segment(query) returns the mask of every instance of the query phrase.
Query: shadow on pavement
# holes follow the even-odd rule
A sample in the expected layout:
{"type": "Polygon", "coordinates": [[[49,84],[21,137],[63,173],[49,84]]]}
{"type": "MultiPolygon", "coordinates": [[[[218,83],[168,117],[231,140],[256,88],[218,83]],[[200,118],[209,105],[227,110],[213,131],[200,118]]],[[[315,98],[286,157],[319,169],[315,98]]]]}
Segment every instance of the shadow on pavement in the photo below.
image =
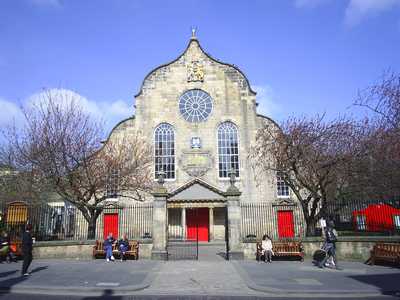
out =
{"type": "Polygon", "coordinates": [[[34,273],[44,270],[48,269],[48,266],[44,266],[42,267],[38,267],[34,269],[31,269],[33,270],[29,273],[34,273]]]}
{"type": "Polygon", "coordinates": [[[19,271],[20,270],[12,270],[14,271],[1,272],[0,274],[0,278],[5,277],[6,277],[15,273],[19,271]]]}
{"type": "MultiPolygon", "coordinates": [[[[12,287],[15,285],[25,281],[30,277],[28,276],[17,276],[19,277],[14,277],[4,280],[0,281],[0,297],[1,297],[11,292],[12,287]]],[[[0,277],[5,277],[10,275],[15,274],[21,270],[12,270],[14,271],[3,272],[5,273],[0,273],[0,277]]],[[[42,267],[38,267],[32,270],[31,273],[38,272],[44,270],[48,268],[48,266],[44,266],[42,267]]]]}
{"type": "Polygon", "coordinates": [[[348,277],[372,286],[378,287],[383,295],[391,295],[400,296],[400,285],[399,287],[400,279],[400,272],[393,274],[394,273],[388,274],[381,274],[359,275],[352,275],[348,277]]]}
{"type": "Polygon", "coordinates": [[[110,289],[106,289],[101,296],[94,296],[82,298],[82,300],[87,300],[104,299],[111,299],[118,300],[118,299],[122,300],[124,298],[121,296],[113,296],[114,291],[110,289]]]}

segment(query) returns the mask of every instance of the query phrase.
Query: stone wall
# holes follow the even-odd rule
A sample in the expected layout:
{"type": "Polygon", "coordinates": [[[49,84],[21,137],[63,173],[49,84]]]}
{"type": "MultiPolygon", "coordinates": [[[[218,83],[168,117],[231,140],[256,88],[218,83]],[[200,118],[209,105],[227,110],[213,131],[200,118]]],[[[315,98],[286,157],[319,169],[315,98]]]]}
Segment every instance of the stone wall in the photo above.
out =
{"type": "MultiPolygon", "coordinates": [[[[353,259],[365,261],[370,257],[370,251],[373,247],[375,243],[380,242],[393,242],[400,243],[400,236],[395,236],[393,237],[341,237],[337,243],[337,247],[336,252],[339,259],[353,259]]],[[[322,246],[323,240],[320,238],[306,238],[302,240],[302,241],[306,257],[311,258],[314,252],[322,246]]],[[[243,243],[243,247],[245,259],[255,260],[256,244],[257,243],[248,241],[243,243]]]]}
{"type": "Polygon", "coordinates": [[[72,259],[83,260],[92,259],[92,251],[95,241],[84,241],[80,242],[74,241],[50,241],[48,242],[39,242],[35,243],[33,250],[33,255],[34,259],[47,259],[51,258],[68,259],[72,259]]]}
{"type": "MultiPolygon", "coordinates": [[[[33,252],[34,259],[68,259],[85,260],[92,259],[92,251],[95,241],[88,240],[90,241],[59,241],[39,242],[35,243],[34,247],[33,252]]],[[[139,242],[139,259],[151,259],[151,252],[153,245],[151,240],[143,240],[139,242]]]]}
{"type": "Polygon", "coordinates": [[[236,184],[242,193],[241,201],[245,202],[254,201],[276,201],[276,187],[272,180],[262,179],[263,184],[258,186],[254,180],[254,173],[247,158],[251,146],[255,141],[256,131],[264,122],[274,124],[271,120],[257,115],[255,94],[251,89],[244,74],[238,70],[235,66],[219,62],[205,53],[196,39],[192,39],[187,48],[175,61],[161,66],[150,72],[145,78],[139,92],[135,97],[135,122],[129,119],[119,124],[112,135],[121,135],[139,130],[151,145],[154,141],[154,131],[158,125],[165,122],[173,126],[175,133],[175,179],[167,179],[165,185],[170,192],[197,177],[189,173],[186,167],[192,162],[187,153],[192,151],[190,144],[191,137],[200,137],[202,146],[201,151],[207,154],[207,168],[211,168],[200,177],[208,183],[224,191],[229,187],[229,178],[219,178],[218,167],[218,155],[217,128],[222,122],[229,121],[234,123],[238,128],[240,177],[236,184]],[[185,120],[179,112],[179,98],[186,90],[201,89],[208,93],[213,100],[213,110],[205,122],[191,123],[185,120]],[[194,62],[200,64],[204,73],[202,80],[188,80],[188,74],[194,62]]]}

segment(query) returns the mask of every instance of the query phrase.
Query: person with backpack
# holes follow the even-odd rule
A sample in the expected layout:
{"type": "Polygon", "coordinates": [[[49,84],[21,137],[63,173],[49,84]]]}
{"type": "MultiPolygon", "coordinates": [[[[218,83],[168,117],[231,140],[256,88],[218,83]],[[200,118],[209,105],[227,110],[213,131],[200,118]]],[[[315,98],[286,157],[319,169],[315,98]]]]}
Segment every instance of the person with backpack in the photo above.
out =
{"type": "Polygon", "coordinates": [[[325,229],[325,240],[324,244],[322,248],[325,252],[326,250],[326,255],[324,259],[319,262],[318,266],[319,268],[323,268],[328,260],[331,259],[333,260],[333,264],[336,269],[339,269],[338,264],[337,266],[336,249],[337,233],[335,229],[334,230],[334,225],[333,221],[329,221],[326,228],[325,229]]]}
{"type": "Polygon", "coordinates": [[[32,259],[33,239],[31,234],[32,226],[31,224],[27,224],[25,232],[23,233],[22,240],[22,242],[23,264],[21,274],[23,276],[28,276],[31,274],[27,271],[32,261],[32,259]]]}

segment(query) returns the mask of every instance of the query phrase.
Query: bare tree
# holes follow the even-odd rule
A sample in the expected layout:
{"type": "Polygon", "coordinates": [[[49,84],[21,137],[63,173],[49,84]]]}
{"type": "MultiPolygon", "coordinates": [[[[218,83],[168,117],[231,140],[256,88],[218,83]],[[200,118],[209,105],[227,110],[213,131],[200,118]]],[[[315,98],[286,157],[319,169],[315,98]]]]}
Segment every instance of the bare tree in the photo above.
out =
{"type": "Polygon", "coordinates": [[[318,116],[314,118],[290,118],[279,127],[266,123],[264,127],[258,131],[255,145],[252,149],[250,156],[253,166],[264,174],[274,174],[280,171],[284,180],[300,203],[306,223],[306,235],[312,235],[317,221],[324,213],[327,202],[332,200],[338,196],[339,187],[346,184],[343,174],[349,169],[347,165],[357,153],[358,149],[355,145],[355,134],[357,126],[350,119],[340,118],[330,122],[325,122],[323,116],[318,116]]]}
{"type": "Polygon", "coordinates": [[[88,224],[88,238],[95,238],[96,220],[103,210],[105,201],[109,196],[107,192],[107,187],[110,183],[110,175],[114,176],[114,182],[118,196],[139,200],[143,200],[141,195],[150,189],[152,184],[151,175],[152,153],[151,147],[143,140],[138,132],[127,134],[117,132],[111,136],[109,140],[102,144],[102,127],[100,123],[92,119],[90,115],[84,112],[77,99],[46,91],[41,100],[35,103],[30,107],[23,110],[26,124],[22,130],[18,130],[14,127],[9,130],[7,136],[14,155],[12,160],[18,169],[24,170],[31,169],[39,182],[48,184],[64,199],[75,205],[82,213],[88,224]]]}
{"type": "Polygon", "coordinates": [[[358,98],[354,104],[368,109],[375,113],[374,119],[379,123],[380,127],[383,127],[387,129],[391,129],[400,130],[400,75],[392,72],[386,72],[379,83],[373,85],[359,92],[358,98]]]}
{"type": "Polygon", "coordinates": [[[359,174],[358,179],[362,181],[366,197],[382,199],[389,198],[395,198],[400,196],[400,75],[388,72],[383,75],[381,81],[359,92],[355,105],[366,108],[373,113],[369,118],[366,133],[361,141],[364,153],[366,158],[363,162],[359,161],[355,167],[359,167],[359,174]]]}

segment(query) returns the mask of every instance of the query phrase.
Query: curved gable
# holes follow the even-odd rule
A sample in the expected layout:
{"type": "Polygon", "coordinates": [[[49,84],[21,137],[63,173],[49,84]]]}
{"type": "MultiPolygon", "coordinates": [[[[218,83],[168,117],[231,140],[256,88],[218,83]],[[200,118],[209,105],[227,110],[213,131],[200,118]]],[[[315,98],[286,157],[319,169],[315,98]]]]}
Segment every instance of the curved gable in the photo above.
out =
{"type": "Polygon", "coordinates": [[[211,61],[220,65],[227,67],[225,73],[228,77],[234,81],[239,83],[240,87],[248,89],[251,94],[256,95],[256,93],[251,87],[248,79],[244,73],[236,66],[232,64],[226,63],[214,58],[210,55],[204,51],[196,37],[192,37],[183,53],[181,54],[175,59],[165,64],[163,64],[151,70],[145,77],[138,92],[134,97],[138,97],[142,94],[145,87],[149,82],[154,75],[155,77],[157,73],[162,71],[171,65],[177,62],[186,55],[186,54],[193,46],[197,46],[204,55],[211,61]]]}

